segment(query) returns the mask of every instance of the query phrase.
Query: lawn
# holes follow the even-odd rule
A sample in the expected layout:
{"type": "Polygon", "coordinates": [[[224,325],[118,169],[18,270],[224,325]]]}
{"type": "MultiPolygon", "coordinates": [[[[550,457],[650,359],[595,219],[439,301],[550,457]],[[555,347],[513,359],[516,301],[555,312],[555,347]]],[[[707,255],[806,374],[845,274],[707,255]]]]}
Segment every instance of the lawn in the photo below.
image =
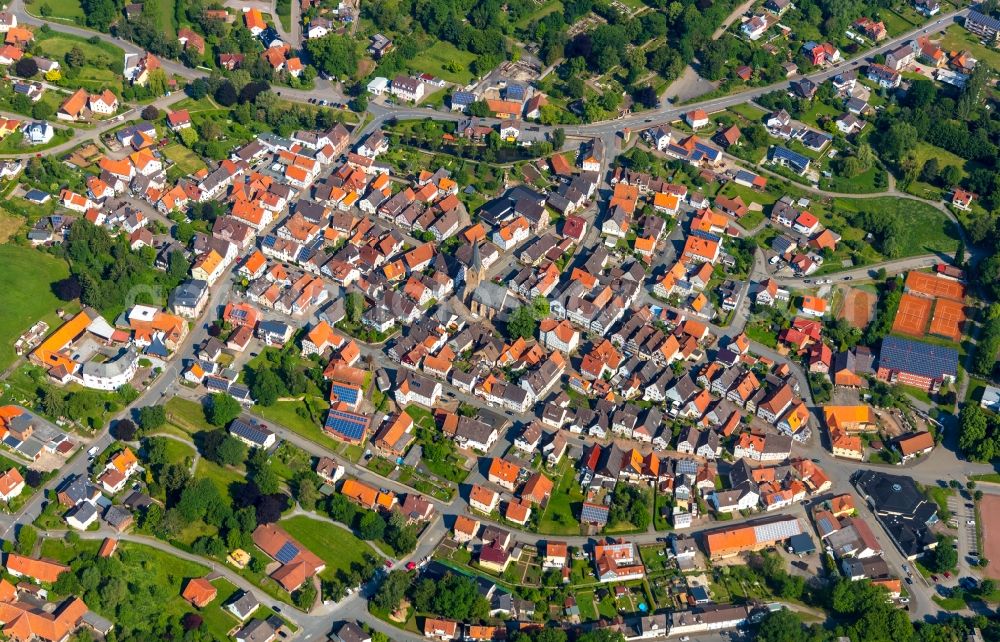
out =
{"type": "Polygon", "coordinates": [[[947,51],[969,50],[973,57],[984,62],[993,68],[1000,68],[1000,52],[995,49],[982,45],[979,38],[968,32],[959,25],[951,25],[945,32],[940,44],[941,48],[947,51]]]}
{"type": "MultiPolygon", "coordinates": [[[[970,162],[951,152],[919,140],[914,150],[915,161],[918,169],[923,167],[927,160],[933,158],[937,160],[939,168],[943,170],[947,166],[954,166],[959,169],[961,178],[965,177],[968,170],[974,169],[979,164],[970,162]]],[[[916,180],[907,186],[906,191],[914,195],[925,198],[934,199],[942,198],[942,189],[929,184],[920,180],[916,180]]]]}
{"type": "Polygon", "coordinates": [[[31,152],[39,152],[65,143],[71,139],[66,129],[56,129],[54,135],[51,140],[47,143],[39,145],[32,145],[25,142],[23,136],[16,133],[6,136],[0,143],[0,153],[5,154],[15,154],[31,152]]]}
{"type": "Polygon", "coordinates": [[[820,188],[831,192],[854,194],[883,192],[886,188],[887,180],[883,180],[880,185],[875,182],[880,175],[884,179],[887,172],[878,166],[874,166],[866,171],[856,176],[851,177],[834,175],[830,178],[821,178],[820,188]]]}
{"type": "Polygon", "coordinates": [[[183,443],[171,438],[165,438],[165,452],[167,461],[182,464],[189,458],[193,458],[196,451],[194,446],[189,444],[183,443]]]}
{"type": "Polygon", "coordinates": [[[190,97],[183,98],[170,106],[171,111],[176,111],[186,109],[191,113],[195,113],[200,112],[219,109],[210,96],[205,96],[198,99],[190,97]]]}
{"type": "Polygon", "coordinates": [[[594,607],[594,590],[585,590],[576,593],[576,598],[580,613],[581,620],[585,622],[592,622],[597,620],[598,616],[596,609],[594,607]]]}
{"type": "Polygon", "coordinates": [[[199,403],[178,397],[173,397],[164,404],[168,421],[190,435],[207,430],[211,430],[205,419],[202,407],[199,403]]]}
{"type": "Polygon", "coordinates": [[[230,496],[229,488],[234,484],[240,484],[245,482],[245,474],[238,471],[221,466],[202,458],[198,462],[195,469],[195,478],[206,478],[212,481],[224,496],[230,496]]]}
{"type": "Polygon", "coordinates": [[[328,406],[316,399],[313,403],[302,401],[279,401],[271,406],[254,406],[253,413],[258,415],[265,420],[273,422],[325,447],[338,452],[343,448],[343,443],[333,438],[321,428],[320,423],[328,406]],[[310,416],[304,417],[298,413],[304,408],[310,416]]]}
{"type": "Polygon", "coordinates": [[[205,162],[196,154],[191,150],[178,143],[174,143],[162,149],[163,155],[172,162],[186,175],[191,174],[206,167],[205,162]]]}
{"type": "Polygon", "coordinates": [[[515,28],[520,29],[525,29],[533,22],[537,21],[554,12],[563,10],[563,3],[559,0],[551,0],[546,2],[536,10],[534,12],[523,15],[518,21],[514,23],[515,28]]]}
{"type": "Polygon", "coordinates": [[[558,485],[550,497],[548,505],[539,522],[538,533],[558,535],[580,535],[580,525],[578,518],[581,505],[585,498],[573,472],[565,463],[560,469],[558,485]]]}
{"type": "Polygon", "coordinates": [[[291,30],[291,0],[277,0],[275,6],[276,12],[283,28],[286,32],[291,30]]]}
{"type": "Polygon", "coordinates": [[[468,66],[475,60],[476,56],[469,52],[460,50],[451,43],[444,41],[437,41],[434,45],[423,51],[410,61],[410,66],[417,71],[424,72],[448,81],[464,85],[470,83],[473,79],[473,75],[468,66]]]}
{"type": "Polygon", "coordinates": [[[47,5],[51,11],[47,19],[61,20],[67,22],[75,22],[85,16],[79,0],[32,0],[25,3],[29,8],[30,13],[36,15],[40,15],[40,9],[43,5],[47,5]]]}
{"type": "Polygon", "coordinates": [[[742,103],[729,108],[730,111],[752,122],[760,122],[766,114],[767,112],[749,104],[745,103],[742,103]]]}
{"type": "Polygon", "coordinates": [[[170,41],[176,37],[176,33],[174,21],[175,9],[175,2],[180,0],[159,0],[153,5],[156,10],[154,16],[154,23],[160,30],[160,32],[166,35],[170,41]]]}
{"type": "Polygon", "coordinates": [[[281,520],[279,524],[304,546],[324,560],[328,565],[320,576],[333,579],[339,571],[350,572],[353,564],[363,564],[365,553],[377,554],[370,546],[345,529],[301,515],[281,520]]]}
{"type": "Polygon", "coordinates": [[[834,207],[838,210],[851,212],[870,211],[878,211],[893,212],[906,222],[905,233],[901,239],[902,250],[899,258],[938,252],[952,253],[958,248],[959,240],[954,224],[940,211],[930,205],[909,199],[893,197],[881,197],[869,199],[850,199],[842,198],[834,199],[834,207]]]}
{"type": "Polygon", "coordinates": [[[58,327],[59,320],[55,313],[56,308],[75,310],[78,305],[60,301],[51,290],[53,283],[69,276],[69,270],[65,261],[33,249],[12,245],[0,245],[0,263],[4,268],[0,273],[0,291],[16,294],[8,298],[8,304],[0,319],[0,369],[8,367],[16,357],[13,346],[17,338],[39,319],[47,320],[51,331],[58,327]]]}
{"type": "Polygon", "coordinates": [[[17,233],[25,221],[23,217],[8,211],[0,206],[0,244],[6,243],[13,235],[17,233]]]}
{"type": "MultiPolygon", "coordinates": [[[[100,62],[106,61],[104,68],[109,70],[116,69],[121,67],[124,54],[123,50],[107,41],[100,41],[96,44],[91,43],[89,39],[53,30],[47,33],[41,32],[36,35],[36,41],[40,53],[44,55],[61,61],[67,52],[77,46],[84,54],[88,64],[98,66],[100,62]]],[[[60,0],[66,2],[73,2],[73,0],[60,0]]]]}
{"type": "Polygon", "coordinates": [[[948,507],[948,500],[954,493],[954,489],[947,487],[943,487],[935,485],[926,486],[926,495],[938,505],[938,515],[942,521],[947,521],[951,515],[951,511],[948,507]]]}
{"type": "Polygon", "coordinates": [[[745,332],[750,340],[761,344],[771,348],[777,347],[777,337],[775,333],[758,325],[746,325],[745,332]]]}

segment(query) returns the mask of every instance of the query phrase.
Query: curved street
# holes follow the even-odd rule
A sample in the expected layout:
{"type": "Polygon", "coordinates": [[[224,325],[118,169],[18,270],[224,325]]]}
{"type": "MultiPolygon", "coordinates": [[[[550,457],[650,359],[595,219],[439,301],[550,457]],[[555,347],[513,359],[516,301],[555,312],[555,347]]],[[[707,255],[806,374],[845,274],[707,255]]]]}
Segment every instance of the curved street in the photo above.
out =
{"type": "MultiPolygon", "coordinates": [[[[850,491],[848,477],[858,469],[902,470],[924,485],[955,479],[962,480],[969,474],[994,472],[991,466],[963,461],[953,449],[954,439],[948,439],[929,456],[896,467],[835,459],[823,445],[817,429],[808,443],[796,445],[795,455],[817,460],[834,482],[831,493],[850,491]]],[[[611,150],[618,150],[619,133],[627,127],[636,131],[670,121],[694,107],[715,112],[788,86],[785,81],[723,97],[697,100],[685,106],[665,104],[656,109],[615,120],[563,128],[570,137],[600,137],[611,150]]],[[[334,619],[360,619],[395,640],[420,640],[424,638],[401,631],[368,614],[365,597],[360,591],[336,604],[321,605],[308,615],[296,612],[289,616],[302,628],[301,639],[324,640],[334,619]]],[[[177,385],[182,356],[191,355],[208,334],[202,318],[195,322],[170,364],[130,407],[117,414],[111,421],[128,416],[135,408],[160,402],[169,394],[190,395],[190,391],[177,385]]],[[[457,515],[470,514],[461,492],[450,502],[431,500],[439,514],[427,528],[415,551],[397,563],[423,559],[433,551],[457,515]]],[[[86,474],[88,459],[79,454],[67,463],[60,476],[51,481],[15,514],[0,516],[0,535],[9,540],[18,523],[30,523],[40,515],[45,495],[70,474],[86,474]]],[[[439,120],[457,120],[463,117],[456,113],[371,102],[368,111],[374,118],[351,134],[354,143],[392,118],[433,118],[439,120]]],[[[152,537],[115,533],[118,539],[141,543],[205,565],[242,588],[254,592],[264,605],[284,607],[223,565],[186,552],[152,537]]],[[[884,52],[921,33],[939,33],[969,10],[962,9],[941,16],[925,26],[888,41],[837,67],[805,76],[819,83],[867,58],[884,52]]],[[[922,255],[844,271],[829,276],[836,279],[863,278],[882,267],[892,274],[930,265],[940,259],[935,255],[922,255]]],[[[877,194],[840,194],[803,186],[805,190],[821,196],[861,198],[896,196],[926,203],[945,213],[966,239],[957,218],[941,203],[902,194],[891,181],[887,190],[877,194]]],[[[275,87],[282,97],[306,103],[308,99],[346,100],[338,88],[318,78],[316,90],[297,90],[275,87]]],[[[88,38],[97,32],[29,15],[22,0],[13,0],[8,8],[23,24],[49,24],[53,29],[88,38]]],[[[120,124],[123,119],[113,119],[88,129],[78,128],[72,141],[45,150],[45,154],[59,154],[84,141],[96,140],[103,133],[120,124]]],[[[790,365],[807,405],[814,406],[806,375],[800,365],[756,342],[752,347],[758,354],[790,365]]],[[[402,493],[413,492],[407,487],[339,457],[350,476],[402,493]]],[[[279,437],[315,456],[338,456],[322,446],[268,420],[279,437]]],[[[716,337],[731,337],[743,331],[747,320],[747,288],[743,289],[733,323],[726,327],[709,325],[716,337]]],[[[206,314],[213,315],[231,296],[229,280],[223,277],[212,289],[206,314]]],[[[922,618],[938,611],[921,590],[911,607],[911,617],[922,618]]],[[[187,68],[174,61],[163,60],[165,71],[191,80],[205,75],[206,71],[187,68]]],[[[379,347],[364,346],[361,353],[372,357],[379,366],[395,370],[396,366],[379,347]]],[[[881,534],[887,559],[898,573],[900,555],[880,529],[872,529],[881,534]]],[[[534,544],[547,536],[505,526],[517,541],[534,544]]],[[[638,543],[655,542],[667,533],[651,531],[628,536],[638,543]]],[[[113,442],[107,426],[88,444],[103,449],[113,442]]],[[[106,34],[100,36],[130,53],[142,52],[134,44],[106,34]]],[[[754,276],[768,273],[762,252],[756,252],[752,272],[754,276]]],[[[559,540],[580,546],[594,538],[557,536],[559,540]]],[[[593,443],[596,439],[571,435],[568,441],[577,446],[593,443]]],[[[782,285],[805,285],[805,278],[776,278],[782,285]]],[[[513,414],[514,421],[525,424],[536,417],[533,413],[513,414]]],[[[444,386],[460,400],[479,401],[448,385],[444,386]]],[[[510,443],[508,435],[488,455],[499,455],[510,443]]],[[[163,109],[177,98],[163,96],[152,104],[163,109]]],[[[776,513],[804,514],[802,505],[794,505],[776,513]]],[[[293,34],[299,29],[298,8],[293,0],[293,34]]],[[[106,531],[80,534],[87,540],[106,537],[106,531]]],[[[866,520],[875,520],[866,507],[858,506],[866,520]]],[[[476,470],[464,486],[478,479],[476,470]]],[[[731,521],[737,523],[747,518],[737,517],[731,521]]]]}

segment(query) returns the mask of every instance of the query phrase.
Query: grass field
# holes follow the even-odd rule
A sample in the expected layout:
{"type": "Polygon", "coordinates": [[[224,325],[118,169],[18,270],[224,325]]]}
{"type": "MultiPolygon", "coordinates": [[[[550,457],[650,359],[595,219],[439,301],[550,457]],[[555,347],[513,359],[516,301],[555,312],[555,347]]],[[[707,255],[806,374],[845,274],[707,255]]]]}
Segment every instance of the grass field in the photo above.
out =
{"type": "Polygon", "coordinates": [[[982,45],[979,38],[968,32],[959,25],[951,25],[946,30],[940,44],[941,48],[947,51],[967,49],[977,59],[986,63],[993,68],[1000,68],[1000,51],[982,45]]]}
{"type": "Polygon", "coordinates": [[[424,72],[451,82],[466,85],[474,78],[469,66],[476,56],[469,52],[460,50],[450,43],[443,41],[437,41],[434,45],[421,52],[410,62],[410,66],[417,71],[424,72]]]}
{"type": "Polygon", "coordinates": [[[194,456],[196,451],[193,445],[183,443],[173,439],[167,438],[165,442],[165,450],[167,461],[183,464],[187,458],[194,456]]]}
{"type": "Polygon", "coordinates": [[[855,194],[881,192],[885,190],[886,180],[882,180],[882,186],[876,186],[876,178],[880,175],[885,176],[886,172],[882,168],[875,166],[857,176],[849,177],[836,175],[830,178],[822,178],[820,182],[820,188],[831,192],[855,194]]]}
{"type": "Polygon", "coordinates": [[[304,516],[299,515],[279,521],[280,526],[307,548],[324,560],[327,565],[321,576],[331,578],[335,577],[338,571],[350,572],[353,563],[362,564],[365,553],[377,554],[370,546],[345,529],[304,516]]]}
{"type": "Polygon", "coordinates": [[[563,3],[559,0],[552,0],[546,2],[534,12],[526,14],[514,23],[515,28],[519,29],[523,29],[527,27],[532,23],[554,12],[563,10],[563,3]]]}
{"type": "Polygon", "coordinates": [[[765,111],[746,103],[742,103],[731,107],[727,110],[741,116],[747,120],[753,122],[760,122],[766,114],[765,111]]]}
{"type": "MultiPolygon", "coordinates": [[[[60,60],[74,47],[78,47],[84,54],[89,64],[96,64],[100,60],[107,60],[109,69],[117,69],[121,67],[124,54],[123,50],[109,42],[102,41],[96,44],[91,43],[88,39],[53,30],[45,34],[39,34],[36,41],[41,54],[60,60]]],[[[73,0],[62,0],[67,2],[73,0]]]]}
{"type": "Polygon", "coordinates": [[[283,28],[286,32],[291,30],[291,0],[277,0],[275,6],[277,14],[283,28]]]}
{"type": "Polygon", "coordinates": [[[240,472],[218,465],[203,458],[199,460],[195,469],[195,478],[209,478],[225,496],[229,496],[229,489],[231,485],[245,482],[245,475],[240,472]]]}
{"type": "Polygon", "coordinates": [[[191,150],[177,143],[168,146],[162,149],[163,155],[172,162],[185,174],[190,174],[206,167],[206,163],[191,150]]]}
{"type": "Polygon", "coordinates": [[[900,257],[914,256],[934,252],[953,252],[958,248],[959,238],[955,226],[942,212],[931,206],[917,201],[892,197],[883,197],[868,199],[834,199],[834,209],[851,212],[868,211],[879,211],[894,212],[906,222],[905,233],[901,239],[902,249],[900,257]]]}
{"type": "Polygon", "coordinates": [[[0,291],[11,293],[4,314],[0,315],[0,369],[5,368],[15,360],[13,345],[19,335],[40,319],[46,320],[54,331],[59,322],[55,314],[56,308],[76,309],[59,300],[52,292],[51,284],[70,275],[66,262],[36,250],[12,245],[1,245],[0,250],[0,264],[4,268],[0,273],[0,291]]]}
{"type": "Polygon", "coordinates": [[[190,435],[209,429],[202,408],[199,403],[178,397],[173,397],[164,404],[167,415],[168,421],[190,435]]]}
{"type": "Polygon", "coordinates": [[[0,207],[0,244],[6,243],[18,231],[25,221],[22,217],[12,213],[0,207]]]}
{"type": "Polygon", "coordinates": [[[62,20],[68,22],[73,22],[84,17],[84,13],[79,0],[33,0],[28,4],[29,10],[32,14],[39,15],[41,6],[46,5],[51,9],[51,13],[49,17],[62,20]]]}
{"type": "MultiPolygon", "coordinates": [[[[947,166],[954,166],[959,169],[961,178],[965,177],[968,170],[974,169],[977,165],[946,150],[929,144],[920,140],[913,151],[916,161],[916,167],[921,168],[929,158],[935,158],[942,170],[947,166]]],[[[936,199],[941,198],[943,190],[918,179],[909,184],[905,190],[909,193],[923,198],[936,199]]]]}
{"type": "Polygon", "coordinates": [[[183,109],[187,109],[190,113],[194,113],[211,110],[220,109],[208,95],[199,99],[188,97],[182,99],[170,105],[170,110],[175,111],[183,109]]]}

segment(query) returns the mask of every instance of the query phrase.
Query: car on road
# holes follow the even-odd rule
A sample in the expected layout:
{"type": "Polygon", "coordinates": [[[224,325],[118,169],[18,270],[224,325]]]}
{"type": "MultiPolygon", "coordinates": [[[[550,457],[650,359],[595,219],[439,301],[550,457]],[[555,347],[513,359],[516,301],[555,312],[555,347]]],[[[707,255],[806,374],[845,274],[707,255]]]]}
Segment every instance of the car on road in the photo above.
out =
{"type": "Polygon", "coordinates": [[[416,567],[416,563],[412,561],[411,561],[407,563],[406,568],[409,571],[413,571],[416,567]]]}
{"type": "Polygon", "coordinates": [[[99,450],[97,446],[93,446],[87,451],[88,459],[93,460],[96,456],[98,454],[99,450]]]}
{"type": "Polygon", "coordinates": [[[385,567],[390,569],[392,568],[394,564],[393,564],[392,560],[388,559],[387,558],[384,562],[385,567]]]}
{"type": "Polygon", "coordinates": [[[910,602],[909,598],[907,598],[903,597],[905,598],[900,598],[899,602],[902,604],[907,604],[910,602]]]}
{"type": "Polygon", "coordinates": [[[937,582],[938,580],[938,579],[937,575],[932,574],[930,577],[931,577],[932,581],[937,582]]]}
{"type": "Polygon", "coordinates": [[[841,280],[845,281],[849,281],[853,279],[853,277],[851,276],[846,276],[841,280]]]}
{"type": "Polygon", "coordinates": [[[951,573],[948,571],[946,571],[943,573],[944,577],[950,579],[951,577],[951,573]]]}
{"type": "Polygon", "coordinates": [[[905,564],[903,564],[902,567],[903,572],[909,574],[910,571],[909,570],[908,566],[905,564]]]}
{"type": "Polygon", "coordinates": [[[973,519],[968,519],[966,522],[967,525],[971,526],[975,525],[975,520],[973,519]]]}
{"type": "Polygon", "coordinates": [[[914,584],[913,583],[913,581],[911,577],[907,576],[905,579],[906,583],[910,585],[914,584]]]}
{"type": "Polygon", "coordinates": [[[809,279],[803,279],[803,283],[811,283],[811,280],[809,279]]]}

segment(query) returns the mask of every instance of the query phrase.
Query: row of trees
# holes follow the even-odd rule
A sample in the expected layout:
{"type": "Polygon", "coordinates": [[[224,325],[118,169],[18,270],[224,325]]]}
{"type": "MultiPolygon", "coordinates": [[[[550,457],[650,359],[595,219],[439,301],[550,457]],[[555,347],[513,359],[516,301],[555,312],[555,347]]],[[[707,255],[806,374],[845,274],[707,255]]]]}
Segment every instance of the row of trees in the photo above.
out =
{"type": "Polygon", "coordinates": [[[390,613],[396,610],[404,598],[408,599],[418,613],[431,614],[441,617],[467,623],[487,620],[490,615],[490,603],[480,595],[476,583],[471,577],[448,573],[442,578],[435,580],[425,577],[417,581],[415,573],[401,570],[393,570],[384,580],[371,600],[372,606],[381,611],[390,613]]]}

